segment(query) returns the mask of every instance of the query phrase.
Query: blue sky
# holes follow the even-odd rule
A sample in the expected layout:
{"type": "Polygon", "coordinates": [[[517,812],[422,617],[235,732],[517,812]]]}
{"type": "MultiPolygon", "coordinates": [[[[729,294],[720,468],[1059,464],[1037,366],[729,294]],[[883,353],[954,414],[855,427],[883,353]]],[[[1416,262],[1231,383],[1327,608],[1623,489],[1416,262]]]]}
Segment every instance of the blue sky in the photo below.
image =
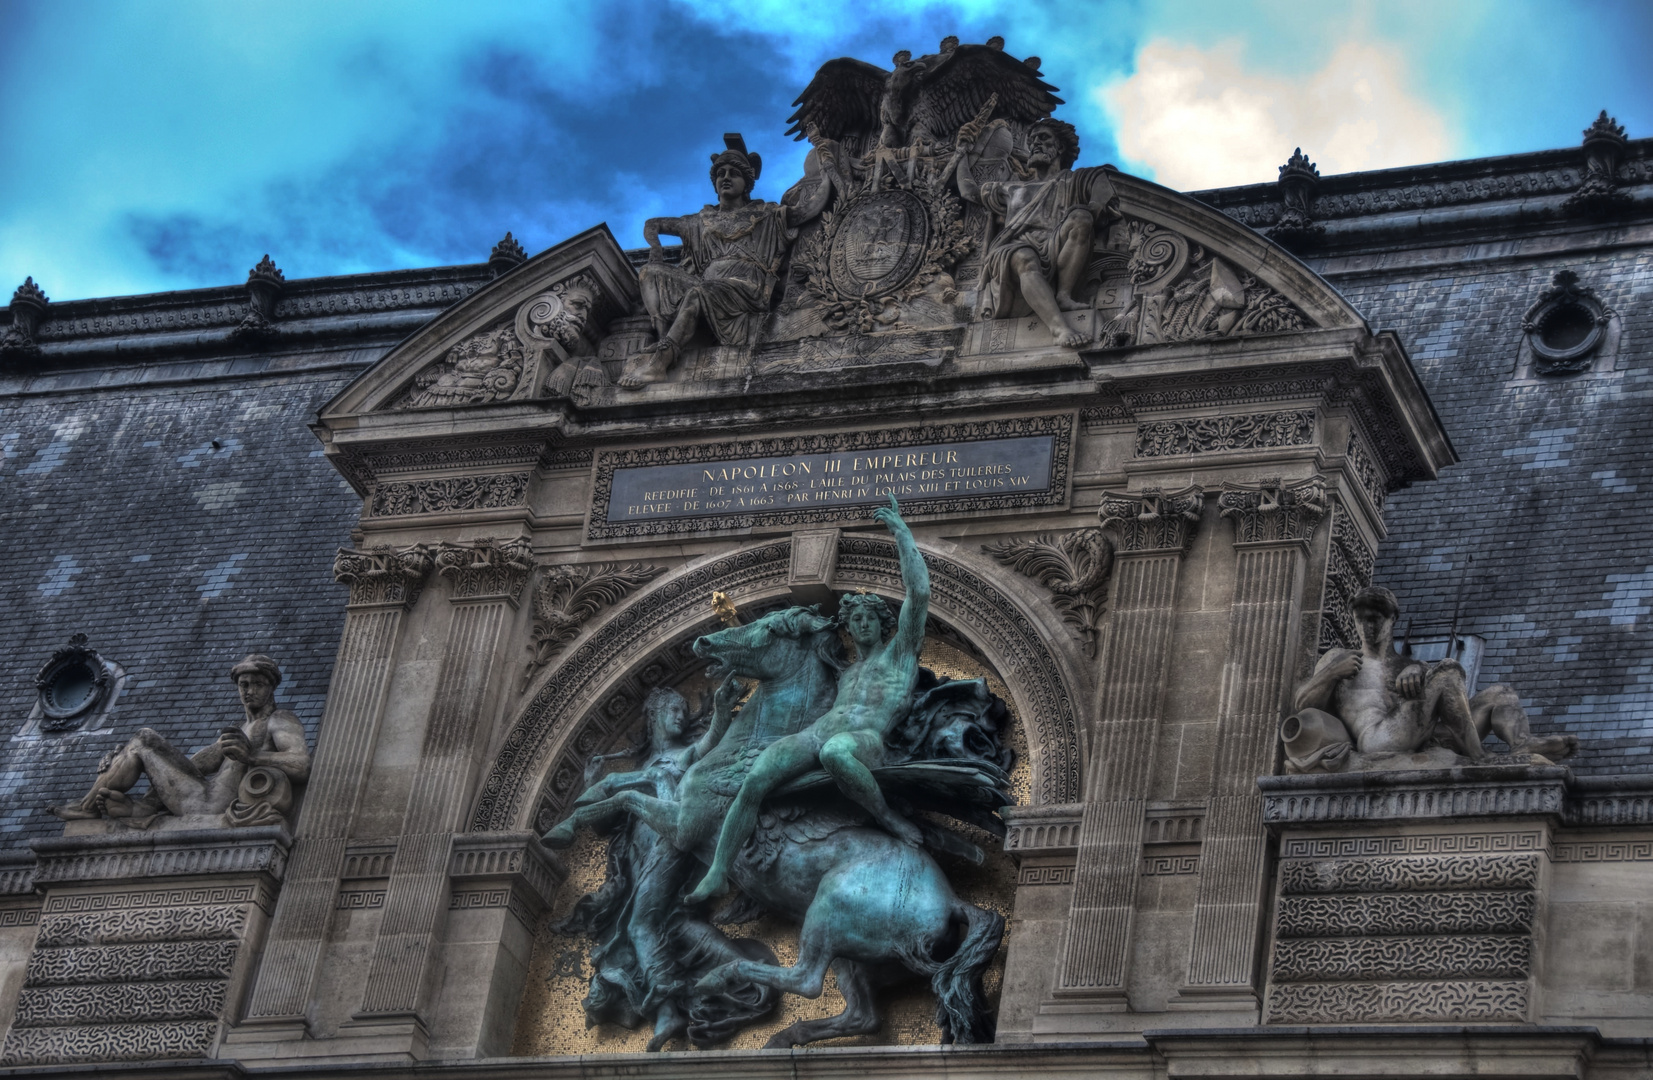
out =
{"type": "Polygon", "coordinates": [[[171,0],[145,3],[0,0],[0,290],[32,274],[55,300],[236,283],[266,250],[291,277],[479,261],[508,228],[533,252],[602,220],[626,246],[640,244],[643,217],[693,210],[709,198],[704,165],[725,131],[738,129],[767,160],[758,195],[775,199],[796,175],[802,145],[782,139],[791,102],[821,61],[846,54],[885,65],[896,48],[929,53],[947,33],[975,42],[1000,33],[1015,56],[1038,55],[1085,141],[1081,165],[1108,162],[1183,189],[1266,181],[1297,144],[1330,173],[1578,144],[1581,130],[1604,106],[1636,137],[1653,135],[1653,85],[1645,58],[1653,41],[1653,3],[1534,0],[1324,0],[1115,0],[1093,4],[1028,1],[836,5],[803,0],[516,3],[171,0]]]}

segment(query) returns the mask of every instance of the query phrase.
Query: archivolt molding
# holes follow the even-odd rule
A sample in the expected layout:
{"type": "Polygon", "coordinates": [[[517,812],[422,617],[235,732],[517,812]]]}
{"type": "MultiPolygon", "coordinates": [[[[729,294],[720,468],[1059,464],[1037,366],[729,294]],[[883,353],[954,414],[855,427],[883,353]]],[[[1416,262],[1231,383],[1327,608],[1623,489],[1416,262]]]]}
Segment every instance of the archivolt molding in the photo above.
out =
{"type": "MultiPolygon", "coordinates": [[[[560,812],[566,794],[555,781],[563,772],[577,778],[584,757],[617,720],[604,705],[633,668],[674,650],[692,635],[712,629],[717,624],[708,602],[712,591],[724,591],[740,607],[788,597],[791,541],[787,539],[749,547],[675,572],[621,606],[546,671],[497,752],[473,808],[472,831],[532,828],[541,806],[560,812]]],[[[1041,804],[1076,802],[1081,790],[1075,682],[1061,667],[1039,626],[1009,594],[973,568],[947,555],[925,550],[932,577],[932,613],[974,643],[1005,678],[1029,734],[1035,798],[1041,804]]],[[[900,596],[901,590],[893,543],[878,538],[848,537],[842,540],[836,582],[900,596]]]]}

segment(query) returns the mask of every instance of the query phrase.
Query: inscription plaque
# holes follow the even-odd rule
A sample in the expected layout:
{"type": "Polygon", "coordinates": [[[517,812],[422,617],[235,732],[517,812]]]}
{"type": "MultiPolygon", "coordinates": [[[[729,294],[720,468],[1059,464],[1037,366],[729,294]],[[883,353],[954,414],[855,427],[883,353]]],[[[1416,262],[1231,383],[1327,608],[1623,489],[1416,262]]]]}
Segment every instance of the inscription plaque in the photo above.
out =
{"type": "Polygon", "coordinates": [[[959,511],[1059,504],[1065,501],[1072,418],[1067,414],[1010,420],[599,453],[587,534],[590,540],[865,518],[892,493],[901,501],[904,514],[929,515],[959,511]]]}

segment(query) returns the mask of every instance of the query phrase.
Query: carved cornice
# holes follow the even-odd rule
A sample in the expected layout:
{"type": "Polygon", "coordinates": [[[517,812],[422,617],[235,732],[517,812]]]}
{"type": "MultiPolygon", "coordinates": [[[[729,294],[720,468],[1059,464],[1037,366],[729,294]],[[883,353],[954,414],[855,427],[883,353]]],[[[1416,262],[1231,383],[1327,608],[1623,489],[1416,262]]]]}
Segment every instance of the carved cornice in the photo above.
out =
{"type": "Polygon", "coordinates": [[[1003,844],[1005,852],[1018,860],[1030,856],[1076,857],[1084,804],[1056,804],[1058,805],[1004,807],[999,811],[1007,829],[1003,844]]]}
{"type": "Polygon", "coordinates": [[[482,476],[454,477],[380,484],[372,493],[369,509],[370,517],[395,517],[521,507],[526,506],[530,474],[525,471],[482,476]]]}
{"type": "Polygon", "coordinates": [[[448,870],[450,880],[456,885],[475,887],[496,884],[510,886],[524,893],[536,913],[550,906],[558,886],[567,876],[567,868],[557,856],[542,845],[537,834],[529,832],[481,833],[458,833],[454,838],[448,870]]]}
{"type": "Polygon", "coordinates": [[[566,564],[545,568],[536,585],[533,600],[534,619],[531,644],[527,647],[532,656],[526,666],[522,681],[524,689],[536,672],[545,666],[573,640],[591,618],[664,572],[665,568],[641,563],[602,563],[598,564],[566,564]]]}
{"type": "Polygon", "coordinates": [[[1051,599],[1063,621],[1084,644],[1088,656],[1095,657],[1097,623],[1105,607],[1107,590],[1114,559],[1114,544],[1104,534],[1101,528],[1091,527],[1055,537],[1042,534],[1030,540],[1014,538],[992,545],[986,545],[981,549],[1001,563],[1038,582],[1051,593],[1051,599]]]}
{"type": "Polygon", "coordinates": [[[284,825],[234,829],[181,830],[156,834],[132,833],[40,839],[29,843],[36,855],[35,886],[93,881],[129,882],[147,878],[225,874],[264,873],[279,881],[284,872],[291,838],[284,825]]]}
{"type": "Polygon", "coordinates": [[[1263,822],[1272,826],[1374,821],[1449,820],[1471,817],[1539,815],[1561,817],[1570,771],[1563,767],[1519,764],[1386,773],[1374,772],[1316,776],[1264,776],[1257,781],[1263,797],[1263,822]]]}
{"type": "Polygon", "coordinates": [[[335,580],[350,587],[349,607],[394,606],[413,608],[434,564],[430,550],[422,544],[396,550],[388,545],[361,550],[339,548],[334,563],[335,580]]]}
{"type": "Polygon", "coordinates": [[[534,566],[531,543],[525,536],[505,540],[485,539],[466,544],[441,543],[436,553],[435,562],[438,574],[452,579],[451,600],[507,600],[514,604],[520,596],[522,588],[534,566]]]}
{"type": "Polygon", "coordinates": [[[1158,489],[1147,489],[1139,494],[1104,492],[1099,514],[1101,527],[1119,535],[1118,550],[1125,554],[1173,551],[1183,553],[1194,534],[1204,505],[1204,490],[1196,485],[1168,494],[1158,489]]]}
{"type": "Polygon", "coordinates": [[[1315,436],[1315,414],[1313,410],[1293,410],[1274,413],[1187,418],[1152,422],[1138,426],[1135,456],[1147,458],[1237,450],[1286,447],[1312,444],[1315,436]]]}
{"type": "Polygon", "coordinates": [[[1236,545],[1289,541],[1307,542],[1328,510],[1325,477],[1317,476],[1285,486],[1278,482],[1250,485],[1225,483],[1218,499],[1219,515],[1234,521],[1236,545]]]}

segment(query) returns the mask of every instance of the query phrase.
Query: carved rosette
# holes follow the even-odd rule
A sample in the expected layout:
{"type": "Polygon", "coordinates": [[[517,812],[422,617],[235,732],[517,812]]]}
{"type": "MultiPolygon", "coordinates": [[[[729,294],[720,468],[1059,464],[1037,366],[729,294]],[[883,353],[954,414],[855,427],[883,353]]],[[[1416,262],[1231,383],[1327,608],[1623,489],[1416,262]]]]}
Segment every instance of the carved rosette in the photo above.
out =
{"type": "Polygon", "coordinates": [[[1236,545],[1279,542],[1307,542],[1328,510],[1325,477],[1317,476],[1285,486],[1278,481],[1256,485],[1244,485],[1225,482],[1218,503],[1220,516],[1231,519],[1235,527],[1236,545]]]}
{"type": "Polygon", "coordinates": [[[1095,657],[1097,622],[1105,609],[1107,589],[1113,567],[1115,546],[1099,527],[1091,527],[1056,537],[1042,535],[1030,540],[1015,538],[981,549],[1001,563],[1038,582],[1050,592],[1051,598],[1063,621],[1084,645],[1088,656],[1095,657]]]}
{"type": "Polygon", "coordinates": [[[350,587],[349,607],[396,606],[411,608],[416,602],[434,564],[429,549],[422,544],[400,549],[382,546],[360,551],[346,548],[338,549],[334,565],[335,580],[350,587]]]}
{"type": "Polygon", "coordinates": [[[576,637],[591,618],[664,572],[664,568],[640,563],[626,564],[564,564],[547,568],[538,580],[533,597],[534,620],[528,649],[532,655],[526,666],[522,681],[524,689],[535,673],[546,665],[576,637]]]}
{"type": "Polygon", "coordinates": [[[456,600],[507,600],[515,604],[534,565],[530,541],[523,536],[504,540],[484,539],[468,544],[441,543],[434,559],[438,574],[452,579],[453,587],[450,599],[456,600]]]}
{"type": "Polygon", "coordinates": [[[1105,492],[1099,512],[1101,528],[1115,533],[1119,538],[1117,546],[1119,551],[1126,554],[1173,551],[1181,553],[1192,539],[1204,505],[1204,490],[1196,485],[1167,494],[1159,489],[1147,489],[1139,494],[1105,492]]]}

